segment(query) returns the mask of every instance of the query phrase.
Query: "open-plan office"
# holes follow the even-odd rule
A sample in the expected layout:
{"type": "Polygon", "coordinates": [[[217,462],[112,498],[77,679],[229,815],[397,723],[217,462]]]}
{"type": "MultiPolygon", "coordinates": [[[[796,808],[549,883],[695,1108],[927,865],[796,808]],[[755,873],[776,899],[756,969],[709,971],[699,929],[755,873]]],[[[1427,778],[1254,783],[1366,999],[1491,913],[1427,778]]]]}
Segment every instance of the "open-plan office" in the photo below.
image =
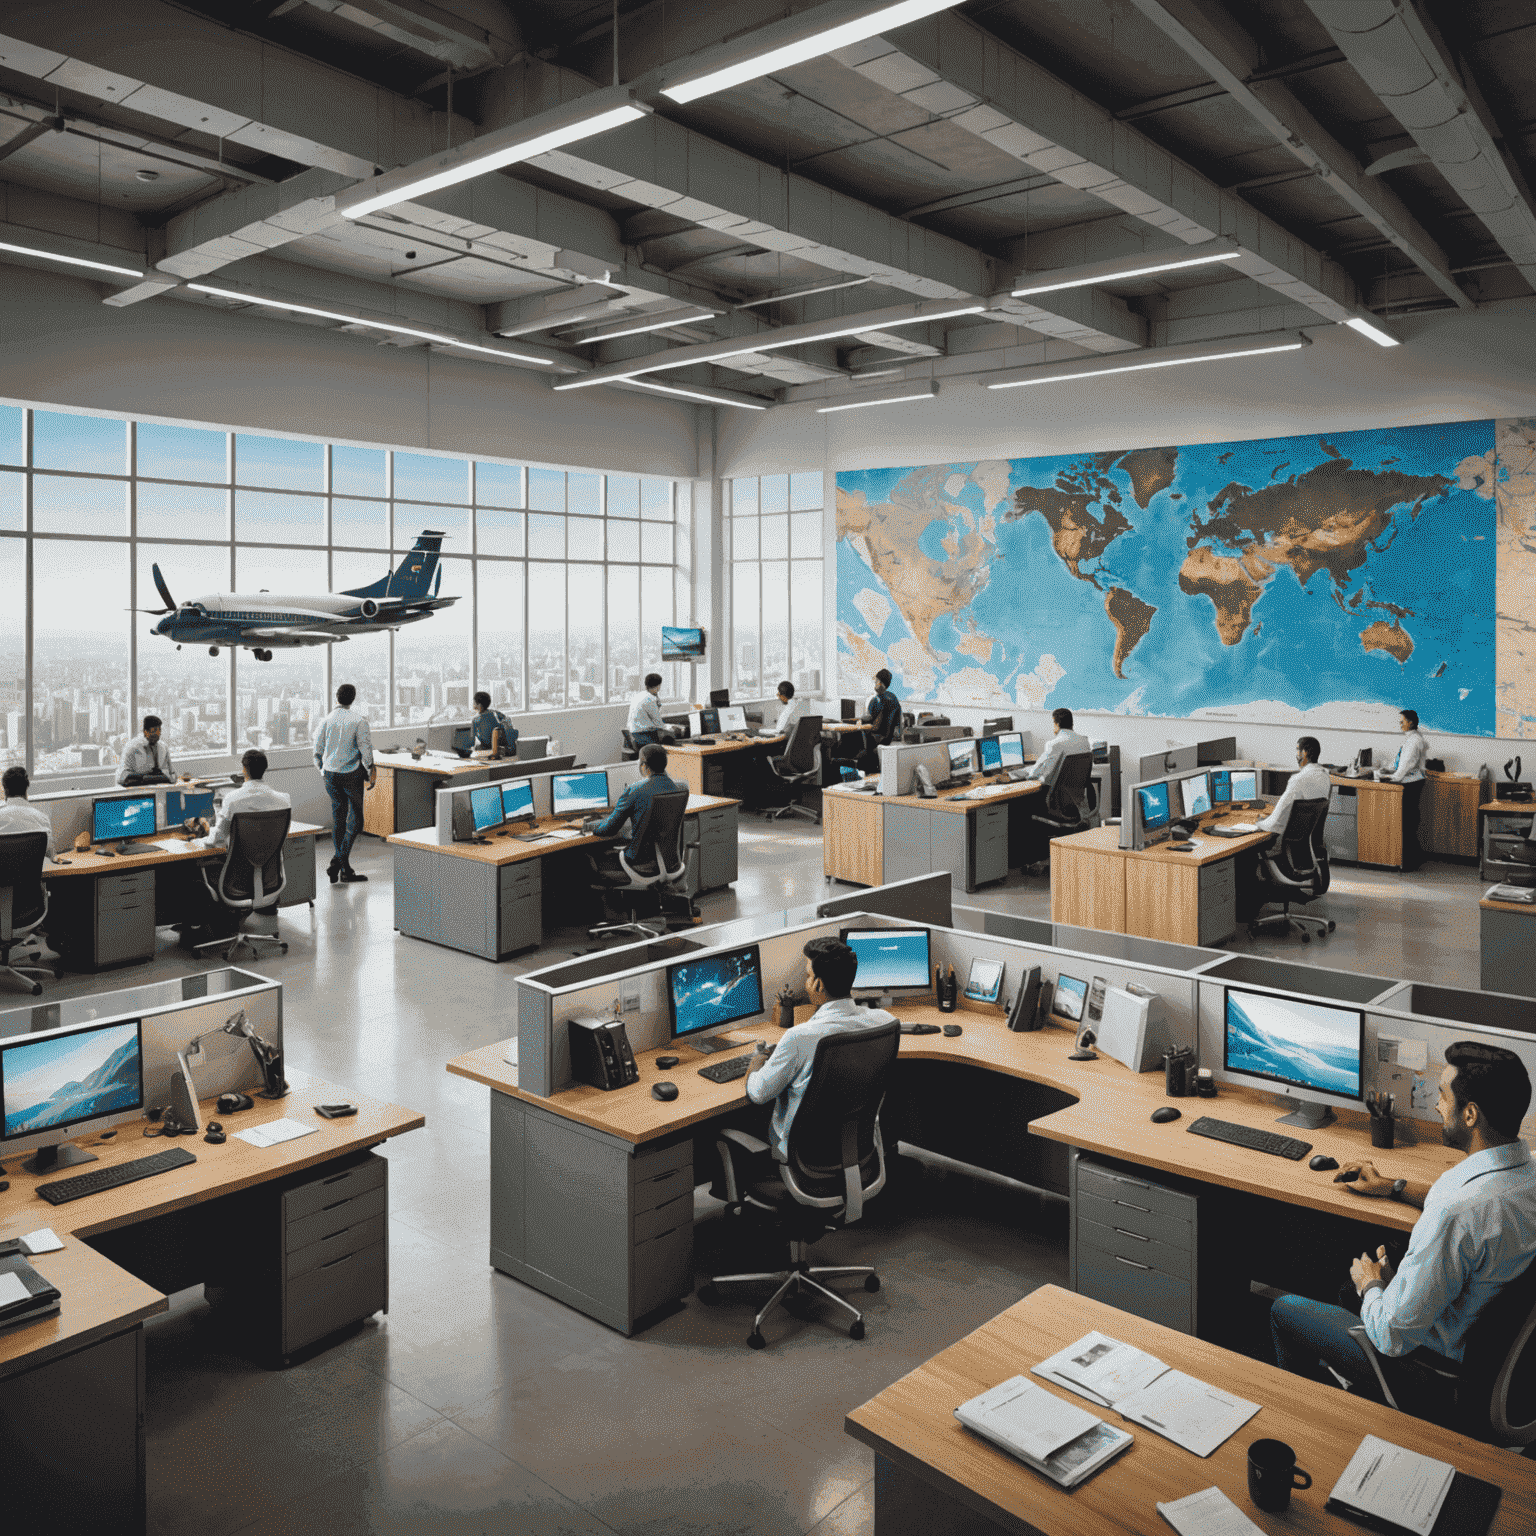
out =
{"type": "Polygon", "coordinates": [[[17,1528],[173,1536],[375,1531],[765,1534],[1394,1529],[1512,1536],[1536,1523],[1532,1264],[1518,1248],[1536,1043],[1536,475],[1536,140],[1528,18],[1497,6],[1046,0],[810,0],[792,5],[27,0],[0,13],[0,1499],[17,1528]],[[1398,1326],[1429,1269],[1454,1273],[1421,1331],[1398,1326]],[[1451,1204],[1484,1246],[1447,1256],[1451,1204]]]}

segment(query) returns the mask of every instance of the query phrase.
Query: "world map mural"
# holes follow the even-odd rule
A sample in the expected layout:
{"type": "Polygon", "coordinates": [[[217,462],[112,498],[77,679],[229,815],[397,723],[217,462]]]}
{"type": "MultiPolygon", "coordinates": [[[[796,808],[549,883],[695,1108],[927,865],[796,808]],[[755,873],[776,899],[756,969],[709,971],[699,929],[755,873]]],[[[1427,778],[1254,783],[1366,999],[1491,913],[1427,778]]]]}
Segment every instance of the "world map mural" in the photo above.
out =
{"type": "Polygon", "coordinates": [[[1362,706],[1416,707],[1428,729],[1471,735],[1536,736],[1536,420],[1517,418],[1250,441],[838,473],[836,514],[839,671],[845,691],[857,691],[876,668],[889,667],[903,699],[1002,708],[1071,708],[1140,715],[1360,725],[1362,706]]]}

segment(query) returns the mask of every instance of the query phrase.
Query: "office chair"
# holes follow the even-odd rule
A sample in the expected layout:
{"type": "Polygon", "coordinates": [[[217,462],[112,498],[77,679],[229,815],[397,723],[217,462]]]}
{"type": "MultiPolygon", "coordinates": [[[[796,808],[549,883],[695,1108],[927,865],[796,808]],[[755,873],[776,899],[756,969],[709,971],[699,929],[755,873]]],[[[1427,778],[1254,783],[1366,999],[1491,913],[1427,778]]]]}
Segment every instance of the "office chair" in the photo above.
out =
{"type": "Polygon", "coordinates": [[[865,738],[870,744],[856,759],[856,765],[864,772],[876,772],[879,767],[879,747],[893,744],[903,729],[903,723],[910,717],[893,710],[888,712],[886,724],[882,727],[878,721],[865,738]]]}
{"type": "Polygon", "coordinates": [[[621,728],[622,745],[620,761],[633,761],[638,760],[639,748],[634,740],[633,735],[628,729],[621,728]]]}
{"type": "Polygon", "coordinates": [[[1045,857],[1028,865],[1031,873],[1040,873],[1049,866],[1049,841],[1056,837],[1072,835],[1088,830],[1088,819],[1098,808],[1098,791],[1092,780],[1094,762],[1092,752],[1082,752],[1065,758],[1055,781],[1047,792],[1045,812],[1030,817],[1031,829],[1042,829],[1035,835],[1043,836],[1045,857]]]}
{"type": "Polygon", "coordinates": [[[1304,943],[1312,941],[1308,925],[1316,926],[1320,937],[1335,930],[1335,920],[1290,912],[1292,902],[1307,903],[1325,894],[1330,884],[1330,865],[1322,834],[1330,801],[1326,798],[1294,801],[1279,847],[1260,850],[1257,876],[1261,885],[1271,887],[1276,891],[1260,904],[1282,903],[1282,912],[1256,918],[1249,923],[1249,934],[1254,936],[1267,927],[1299,932],[1304,943]]]}
{"type": "Polygon", "coordinates": [[[658,914],[666,896],[681,896],[686,904],[686,916],[690,923],[698,919],[693,899],[684,890],[687,874],[683,837],[689,795],[687,790],[654,795],[641,825],[636,828],[631,849],[618,851],[619,872],[603,871],[594,860],[589,861],[598,882],[594,887],[607,901],[629,902],[631,915],[628,921],[604,922],[588,929],[588,937],[601,938],[616,934],[630,934],[640,937],[661,937],[668,929],[664,919],[658,928],[639,921],[636,912],[640,899],[653,895],[658,900],[658,914]]]}
{"type": "Polygon", "coordinates": [[[39,931],[48,913],[48,894],[40,873],[47,850],[48,834],[41,830],[0,836],[0,977],[18,983],[35,997],[43,991],[40,977],[49,975],[62,980],[63,964],[56,957],[50,965],[39,964],[43,935],[39,931]],[[12,963],[12,950],[27,948],[28,958],[12,963]]]}
{"type": "Polygon", "coordinates": [[[789,789],[790,797],[783,805],[767,812],[767,820],[777,820],[793,815],[805,816],[819,825],[822,818],[819,796],[815,808],[802,804],[798,797],[805,788],[820,789],[823,781],[823,748],[821,740],[823,717],[806,715],[797,720],[794,732],[783,754],[768,758],[768,766],[778,781],[789,789]]]}
{"type": "Polygon", "coordinates": [[[1361,1324],[1348,1330],[1370,1360],[1386,1405],[1484,1442],[1510,1448],[1536,1445],[1536,1264],[1535,1260],[1485,1306],[1465,1338],[1463,1360],[1454,1362],[1423,1346],[1399,1358],[1380,1358],[1361,1324]]]}
{"type": "Polygon", "coordinates": [[[214,872],[205,866],[201,873],[207,892],[218,904],[239,917],[239,925],[232,935],[195,944],[194,953],[216,950],[231,961],[243,946],[255,956],[258,944],[274,944],[282,954],[287,952],[287,943],[278,936],[276,910],[287,880],[282,854],[292,815],[290,808],[238,813],[232,819],[228,851],[215,879],[214,872]],[[245,924],[259,918],[271,922],[271,931],[249,931],[245,924]]]}
{"type": "Polygon", "coordinates": [[[814,1267],[805,1255],[808,1247],[829,1231],[861,1219],[865,1202],[884,1189],[887,1169],[878,1116],[899,1046],[899,1024],[891,1023],[828,1034],[817,1042],[810,1080],[791,1126],[787,1159],[776,1166],[777,1176],[750,1180],[743,1188],[738,1184],[733,1147],[760,1161],[768,1145],[741,1131],[724,1129],[718,1142],[728,1202],[737,1215],[748,1207],[777,1213],[790,1244],[790,1265],[785,1271],[716,1276],[698,1292],[701,1303],[714,1306],[719,1300],[718,1285],[739,1282],[778,1282],[770,1300],[757,1315],[747,1342],[754,1350],[766,1347],[761,1323],[782,1300],[790,1312],[819,1295],[853,1315],[850,1338],[864,1338],[863,1315],[816,1277],[863,1275],[866,1292],[878,1292],[881,1283],[872,1266],[814,1267]]]}

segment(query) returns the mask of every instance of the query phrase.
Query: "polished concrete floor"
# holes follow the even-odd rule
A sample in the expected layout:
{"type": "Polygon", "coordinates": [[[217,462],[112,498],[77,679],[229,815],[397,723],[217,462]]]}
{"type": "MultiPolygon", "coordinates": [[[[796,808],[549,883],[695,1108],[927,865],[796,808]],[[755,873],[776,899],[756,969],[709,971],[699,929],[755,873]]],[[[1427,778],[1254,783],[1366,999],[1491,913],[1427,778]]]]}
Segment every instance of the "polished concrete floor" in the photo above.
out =
{"type": "MultiPolygon", "coordinates": [[[[296,1067],[425,1112],[427,1128],[390,1142],[392,1310],[287,1371],[269,1371],[230,1352],[210,1328],[200,1290],[178,1293],[169,1314],[148,1323],[150,1529],[158,1536],[349,1536],[353,1533],[852,1533],[872,1530],[872,1456],[842,1431],[845,1412],[1040,1284],[1066,1281],[1065,1208],[930,1173],[906,1203],[874,1202],[864,1223],[825,1241],[822,1262],[878,1263],[884,1287],[864,1303],[869,1331],[861,1343],[816,1320],[774,1319],[765,1352],[744,1347],[752,1309],[743,1303],[707,1310],[694,1298],[630,1340],[488,1268],[487,1091],[445,1073],[447,1059],[513,1031],[513,974],[542,966],[586,941],[580,932],[559,933],[542,953],[500,966],[394,935],[388,856],[369,838],[356,857],[370,884],[322,889],[316,907],[285,916],[290,952],[253,965],[284,982],[287,1049],[296,1067]]],[[[1431,865],[1413,878],[1340,870],[1326,904],[1340,928],[1325,944],[1273,937],[1233,947],[1392,976],[1476,985],[1478,877],[1470,868],[1431,865]]],[[[743,825],[739,884],[700,903],[710,921],[809,904],[825,894],[818,827],[750,820],[743,825]]],[[[698,1275],[777,1266],[778,1250],[706,1211],[695,1242],[698,1275]]],[[[1048,881],[1017,875],[963,903],[1048,916],[1048,881]]],[[[53,995],[107,989],[202,966],[169,947],[153,966],[64,982],[53,995]]]]}

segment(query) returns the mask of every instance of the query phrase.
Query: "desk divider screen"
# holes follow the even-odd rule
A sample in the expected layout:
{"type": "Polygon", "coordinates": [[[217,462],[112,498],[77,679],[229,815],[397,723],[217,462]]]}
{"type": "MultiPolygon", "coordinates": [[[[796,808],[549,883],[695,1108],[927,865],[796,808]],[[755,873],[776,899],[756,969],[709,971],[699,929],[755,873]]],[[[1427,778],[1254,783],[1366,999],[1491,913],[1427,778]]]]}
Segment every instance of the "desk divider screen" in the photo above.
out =
{"type": "MultiPolygon", "coordinates": [[[[467,797],[472,790],[486,781],[478,776],[469,784],[459,783],[437,791],[435,821],[437,841],[443,844],[452,843],[452,820],[456,797],[467,797]]],[[[535,815],[544,819],[552,814],[552,780],[555,774],[550,772],[528,774],[517,772],[487,775],[497,781],[510,777],[526,778],[532,788],[535,815]]],[[[610,806],[614,804],[625,789],[639,778],[639,768],[636,762],[603,765],[593,765],[591,770],[607,772],[610,791],[610,806]]],[[[566,763],[559,771],[570,771],[568,760],[553,760],[566,763]]]]}

